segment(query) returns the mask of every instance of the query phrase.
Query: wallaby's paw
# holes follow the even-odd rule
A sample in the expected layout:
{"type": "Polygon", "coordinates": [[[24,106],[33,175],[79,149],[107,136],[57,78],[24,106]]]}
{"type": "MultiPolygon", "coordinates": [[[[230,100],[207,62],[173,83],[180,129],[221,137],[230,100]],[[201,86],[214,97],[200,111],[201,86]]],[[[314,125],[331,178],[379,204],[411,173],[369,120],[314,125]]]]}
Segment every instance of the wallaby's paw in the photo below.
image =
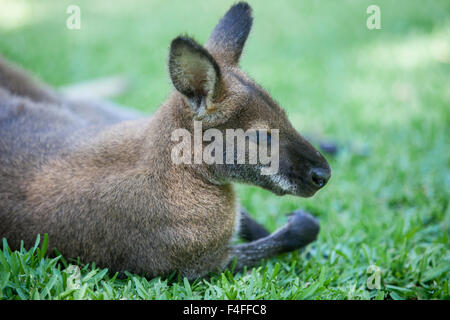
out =
{"type": "Polygon", "coordinates": [[[319,223],[317,219],[307,212],[303,210],[298,210],[290,214],[284,234],[283,241],[287,247],[293,250],[300,248],[316,240],[320,229],[319,223]]]}

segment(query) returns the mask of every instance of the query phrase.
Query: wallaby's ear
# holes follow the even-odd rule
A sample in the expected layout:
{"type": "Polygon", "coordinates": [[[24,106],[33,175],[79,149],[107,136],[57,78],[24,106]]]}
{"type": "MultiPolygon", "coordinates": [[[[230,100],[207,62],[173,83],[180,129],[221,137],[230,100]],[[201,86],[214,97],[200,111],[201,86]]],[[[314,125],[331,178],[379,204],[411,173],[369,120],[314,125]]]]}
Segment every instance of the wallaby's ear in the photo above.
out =
{"type": "Polygon", "coordinates": [[[207,50],[190,38],[181,36],[174,39],[171,44],[169,59],[169,72],[173,84],[178,91],[187,97],[190,104],[194,111],[198,113],[219,95],[221,79],[219,66],[211,55],[207,50]]]}
{"type": "Polygon", "coordinates": [[[219,22],[213,31],[206,45],[206,47],[212,55],[225,64],[237,64],[241,55],[245,42],[249,34],[253,20],[251,7],[246,2],[240,2],[231,7],[225,15],[219,22]]]}

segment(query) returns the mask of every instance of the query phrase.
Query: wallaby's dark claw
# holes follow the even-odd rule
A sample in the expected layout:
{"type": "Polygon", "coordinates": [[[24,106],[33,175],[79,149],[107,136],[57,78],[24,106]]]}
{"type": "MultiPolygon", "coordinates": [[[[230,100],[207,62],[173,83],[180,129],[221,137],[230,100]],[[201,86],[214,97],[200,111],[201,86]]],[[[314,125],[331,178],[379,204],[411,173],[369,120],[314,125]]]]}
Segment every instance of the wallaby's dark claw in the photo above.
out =
{"type": "Polygon", "coordinates": [[[270,232],[265,228],[254,220],[248,213],[245,209],[241,208],[241,222],[239,232],[240,237],[245,240],[250,241],[254,241],[265,237],[270,235],[270,232]]]}
{"type": "Polygon", "coordinates": [[[292,250],[303,247],[316,239],[320,229],[319,224],[317,219],[307,212],[303,210],[298,210],[290,214],[284,235],[285,246],[292,249],[292,250]]]}

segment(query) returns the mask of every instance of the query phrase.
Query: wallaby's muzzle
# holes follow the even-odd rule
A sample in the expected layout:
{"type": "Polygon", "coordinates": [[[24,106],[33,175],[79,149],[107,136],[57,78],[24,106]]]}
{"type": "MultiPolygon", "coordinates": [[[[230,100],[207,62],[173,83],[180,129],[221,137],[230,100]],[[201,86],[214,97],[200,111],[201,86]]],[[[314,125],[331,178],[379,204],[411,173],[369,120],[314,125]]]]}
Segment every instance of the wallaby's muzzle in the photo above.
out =
{"type": "Polygon", "coordinates": [[[319,190],[325,186],[331,177],[331,170],[327,161],[320,152],[307,141],[299,135],[295,133],[295,139],[288,139],[288,142],[284,150],[280,150],[281,154],[280,165],[280,174],[286,178],[285,185],[287,186],[284,194],[290,194],[303,197],[311,197],[319,190]]]}

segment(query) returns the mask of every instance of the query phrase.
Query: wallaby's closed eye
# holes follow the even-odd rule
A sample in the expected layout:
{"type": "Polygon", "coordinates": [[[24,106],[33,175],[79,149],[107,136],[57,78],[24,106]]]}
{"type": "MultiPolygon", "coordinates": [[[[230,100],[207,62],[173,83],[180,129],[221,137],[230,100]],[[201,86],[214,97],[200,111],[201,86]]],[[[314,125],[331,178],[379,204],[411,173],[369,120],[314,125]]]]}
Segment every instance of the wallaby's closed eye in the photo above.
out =
{"type": "Polygon", "coordinates": [[[330,176],[330,169],[325,159],[291,125],[284,112],[268,94],[239,69],[238,62],[252,24],[251,9],[247,3],[238,3],[232,7],[220,21],[204,47],[188,37],[177,37],[170,45],[169,72],[175,89],[167,100],[151,118],[122,121],[127,117],[108,106],[70,99],[30,79],[28,75],[0,60],[0,237],[6,237],[12,248],[18,248],[22,239],[28,247],[33,244],[37,234],[49,233],[50,248],[56,248],[67,257],[79,257],[86,262],[93,261],[114,271],[126,270],[151,276],[166,275],[176,270],[189,278],[195,278],[228,266],[231,261],[237,259],[237,269],[254,265],[262,259],[302,247],[316,238],[319,228],[315,219],[301,210],[294,212],[285,226],[271,235],[238,206],[232,182],[240,182],[256,185],[280,195],[289,194],[308,197],[325,185],[330,176]],[[193,133],[195,121],[202,121],[203,129],[214,128],[223,133],[228,129],[279,129],[279,171],[273,175],[261,175],[259,164],[174,164],[170,156],[175,143],[170,139],[173,131],[181,128],[193,133]],[[230,241],[236,232],[250,243],[231,245],[230,241]]]}

